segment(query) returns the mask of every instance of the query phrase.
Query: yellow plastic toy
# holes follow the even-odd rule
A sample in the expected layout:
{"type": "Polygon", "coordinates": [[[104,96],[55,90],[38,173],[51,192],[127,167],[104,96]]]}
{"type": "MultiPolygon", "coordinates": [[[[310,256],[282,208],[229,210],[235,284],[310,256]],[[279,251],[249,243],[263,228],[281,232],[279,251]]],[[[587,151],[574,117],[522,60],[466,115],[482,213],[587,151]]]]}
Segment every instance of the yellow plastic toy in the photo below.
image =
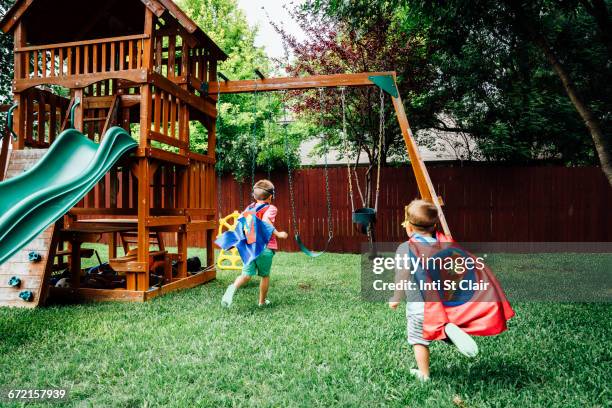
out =
{"type": "MultiPolygon", "coordinates": [[[[237,249],[233,246],[230,250],[226,251],[222,249],[217,258],[217,268],[221,270],[236,270],[241,271],[243,267],[242,261],[237,249]]],[[[234,211],[233,213],[219,219],[219,223],[218,236],[227,231],[235,231],[237,220],[240,216],[240,212],[234,211]]]]}

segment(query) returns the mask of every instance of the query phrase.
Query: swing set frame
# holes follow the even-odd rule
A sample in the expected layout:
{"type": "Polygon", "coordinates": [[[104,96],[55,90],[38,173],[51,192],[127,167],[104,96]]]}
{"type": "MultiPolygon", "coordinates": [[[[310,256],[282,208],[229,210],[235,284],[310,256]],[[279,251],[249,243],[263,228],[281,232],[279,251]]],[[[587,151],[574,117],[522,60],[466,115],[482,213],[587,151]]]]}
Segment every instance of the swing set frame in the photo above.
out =
{"type": "Polygon", "coordinates": [[[419,193],[422,199],[432,202],[438,210],[440,226],[448,237],[452,236],[442,208],[443,200],[437,195],[434,187],[413,135],[397,85],[397,76],[395,71],[388,72],[370,72],[347,74],[315,75],[304,77],[288,77],[266,78],[259,74],[260,79],[248,80],[232,80],[222,77],[223,81],[209,83],[210,93],[221,94],[227,94],[315,89],[324,88],[354,87],[377,86],[388,94],[391,98],[405,144],[412,169],[417,182],[419,193]]]}

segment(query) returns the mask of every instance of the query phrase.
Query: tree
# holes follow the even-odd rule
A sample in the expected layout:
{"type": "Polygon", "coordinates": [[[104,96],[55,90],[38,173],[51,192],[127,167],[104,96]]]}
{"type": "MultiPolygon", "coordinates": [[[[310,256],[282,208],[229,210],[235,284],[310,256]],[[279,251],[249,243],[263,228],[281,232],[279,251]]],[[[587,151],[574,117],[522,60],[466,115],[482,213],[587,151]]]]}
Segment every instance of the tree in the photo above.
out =
{"type": "MultiPolygon", "coordinates": [[[[547,2],[537,2],[518,5],[510,1],[506,2],[513,19],[512,23],[527,39],[536,44],[549,63],[553,70],[559,78],[569,98],[591,134],[602,168],[612,187],[612,141],[609,136],[609,125],[604,135],[604,128],[599,117],[607,117],[609,123],[611,110],[608,92],[602,102],[609,102],[602,108],[607,111],[598,114],[596,106],[590,106],[589,100],[582,95],[578,88],[577,83],[569,69],[559,55],[565,51],[554,46],[547,37],[547,32],[554,31],[549,27],[559,18],[553,14],[551,17],[542,14],[549,9],[547,2]]],[[[581,2],[598,21],[599,34],[608,50],[608,54],[606,74],[610,74],[610,22],[607,16],[607,5],[602,1],[595,0],[591,1],[586,0],[581,2]],[[604,20],[603,25],[600,20],[604,20]]],[[[571,10],[577,12],[576,3],[571,10]]],[[[593,101],[593,105],[597,104],[593,101]]]]}
{"type": "MultiPolygon", "coordinates": [[[[270,170],[285,166],[285,158],[283,146],[283,134],[281,127],[276,124],[281,114],[280,96],[256,94],[229,94],[220,96],[219,117],[217,124],[217,171],[232,173],[236,179],[242,181],[248,179],[253,167],[253,156],[256,151],[256,168],[270,170]]],[[[253,79],[255,68],[267,75],[271,72],[272,67],[263,50],[255,46],[255,40],[257,29],[249,26],[245,16],[235,0],[181,0],[179,5],[230,57],[220,65],[219,70],[232,80],[253,79]]],[[[192,126],[191,145],[196,151],[205,149],[207,145],[207,134],[200,124],[192,126]]],[[[296,142],[292,142],[291,157],[295,158],[295,150],[296,142]]],[[[292,132],[292,138],[299,137],[292,132]]]]}
{"type": "Polygon", "coordinates": [[[609,137],[610,121],[610,62],[611,54],[609,10],[611,3],[602,0],[524,1],[499,1],[491,0],[461,1],[385,0],[380,2],[327,0],[308,1],[306,7],[318,10],[359,27],[372,25],[372,16],[384,12],[403,16],[400,29],[425,37],[434,49],[430,63],[434,65],[438,74],[430,97],[440,100],[441,112],[452,116],[457,126],[452,131],[467,132],[476,138],[479,148],[488,159],[519,161],[541,158],[554,158],[566,164],[590,163],[598,158],[603,170],[612,184],[611,142],[609,137]]]}
{"type": "MultiPolygon", "coordinates": [[[[307,9],[295,9],[292,13],[293,18],[306,34],[305,41],[298,41],[286,32],[282,26],[274,25],[295,58],[284,66],[289,76],[315,75],[375,71],[398,71],[398,84],[400,92],[408,97],[407,114],[422,126],[431,126],[435,119],[432,113],[437,108],[421,97],[434,75],[426,61],[429,53],[427,45],[421,38],[409,35],[395,28],[397,21],[393,15],[377,14],[372,25],[365,30],[359,31],[345,22],[326,18],[307,9]]],[[[363,153],[369,158],[362,198],[364,206],[373,206],[374,200],[373,188],[374,170],[379,162],[384,165],[390,157],[405,157],[405,147],[388,95],[383,110],[385,117],[385,137],[382,149],[378,148],[380,111],[380,90],[374,87],[345,90],[346,105],[346,136],[340,131],[344,128],[341,98],[343,93],[338,90],[325,91],[321,95],[318,91],[292,93],[293,99],[292,109],[296,115],[303,115],[318,126],[312,128],[311,137],[325,137],[325,143],[318,144],[321,150],[331,147],[337,149],[346,160],[353,161],[363,153]]]]}
{"type": "MultiPolygon", "coordinates": [[[[0,104],[9,104],[12,98],[13,63],[13,40],[12,36],[0,33],[0,104]]],[[[0,15],[4,16],[9,9],[14,4],[14,0],[0,0],[0,15]]]]}

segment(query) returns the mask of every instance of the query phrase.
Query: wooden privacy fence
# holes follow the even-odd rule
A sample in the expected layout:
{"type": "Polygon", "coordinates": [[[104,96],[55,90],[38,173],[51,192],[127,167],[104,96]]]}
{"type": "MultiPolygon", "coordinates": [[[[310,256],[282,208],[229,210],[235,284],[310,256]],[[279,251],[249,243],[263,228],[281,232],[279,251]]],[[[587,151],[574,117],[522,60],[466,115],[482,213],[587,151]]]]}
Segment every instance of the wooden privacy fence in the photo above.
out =
{"type": "MultiPolygon", "coordinates": [[[[438,193],[445,201],[444,211],[454,236],[457,240],[469,242],[534,242],[609,241],[612,237],[612,190],[599,167],[577,167],[569,168],[556,166],[496,167],[480,165],[464,167],[430,167],[429,172],[438,193]]],[[[409,167],[383,168],[376,235],[378,241],[401,241],[407,239],[402,225],[405,205],[418,195],[416,183],[409,167]]],[[[301,236],[306,245],[315,249],[323,248],[327,236],[324,173],[321,168],[309,168],[295,172],[296,209],[301,236]]],[[[329,170],[332,200],[334,239],[331,245],[331,252],[358,252],[366,237],[355,231],[351,222],[351,212],[348,190],[346,168],[336,167],[329,170]]],[[[286,173],[275,172],[270,176],[277,192],[275,203],[279,209],[277,227],[292,234],[290,223],[290,206],[286,173]]],[[[250,195],[250,180],[241,187],[231,177],[223,177],[220,190],[222,214],[227,214],[239,207],[241,190],[245,206],[250,195]]],[[[294,251],[298,249],[292,239],[280,242],[281,250],[294,251]]]]}
{"type": "MultiPolygon", "coordinates": [[[[438,194],[443,197],[445,213],[454,236],[458,240],[468,242],[587,242],[608,241],[612,240],[612,217],[610,211],[612,200],[612,191],[599,167],[570,167],[547,166],[511,167],[476,165],[465,167],[453,166],[431,167],[429,171],[438,194]]],[[[318,167],[295,171],[296,209],[301,236],[306,245],[314,249],[322,249],[327,237],[327,211],[325,201],[324,171],[318,167]]],[[[402,225],[405,205],[418,195],[416,183],[408,167],[383,168],[376,235],[378,241],[398,242],[407,239],[402,225]]],[[[329,171],[334,237],[331,246],[332,252],[358,252],[366,238],[355,231],[352,224],[346,172],[346,167],[333,167],[329,171]]],[[[228,176],[224,176],[214,199],[221,202],[221,214],[226,215],[250,202],[250,180],[241,185],[228,176]]],[[[276,172],[270,175],[277,192],[275,204],[279,209],[276,226],[294,235],[290,224],[290,206],[286,172],[276,172]]],[[[280,241],[280,250],[298,251],[293,240],[280,241]]],[[[99,200],[105,195],[107,202],[114,201],[111,195],[112,188],[106,188],[102,195],[98,190],[92,196],[99,200]]],[[[189,246],[204,246],[203,237],[194,234],[190,239],[189,246]]],[[[168,245],[176,245],[175,236],[168,234],[166,240],[168,245]]],[[[119,202],[133,197],[121,195],[114,199],[119,202]]],[[[154,202],[160,197],[152,192],[154,202]]],[[[265,178],[266,174],[258,174],[256,178],[265,178]]]]}

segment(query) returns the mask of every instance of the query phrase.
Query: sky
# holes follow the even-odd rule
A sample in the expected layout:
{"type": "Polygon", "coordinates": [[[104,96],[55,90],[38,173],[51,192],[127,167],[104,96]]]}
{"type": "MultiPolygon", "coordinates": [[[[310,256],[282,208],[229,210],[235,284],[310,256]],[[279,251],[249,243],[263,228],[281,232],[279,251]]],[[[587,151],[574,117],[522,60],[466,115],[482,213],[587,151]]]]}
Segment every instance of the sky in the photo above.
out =
{"type": "Polygon", "coordinates": [[[284,58],[284,53],[283,46],[281,37],[276,32],[269,22],[271,20],[284,26],[287,31],[299,39],[303,39],[305,35],[300,29],[283,6],[291,8],[303,2],[303,0],[238,0],[239,7],[244,10],[249,23],[252,26],[256,25],[260,28],[256,40],[256,45],[264,47],[268,55],[273,58],[284,58]]]}

